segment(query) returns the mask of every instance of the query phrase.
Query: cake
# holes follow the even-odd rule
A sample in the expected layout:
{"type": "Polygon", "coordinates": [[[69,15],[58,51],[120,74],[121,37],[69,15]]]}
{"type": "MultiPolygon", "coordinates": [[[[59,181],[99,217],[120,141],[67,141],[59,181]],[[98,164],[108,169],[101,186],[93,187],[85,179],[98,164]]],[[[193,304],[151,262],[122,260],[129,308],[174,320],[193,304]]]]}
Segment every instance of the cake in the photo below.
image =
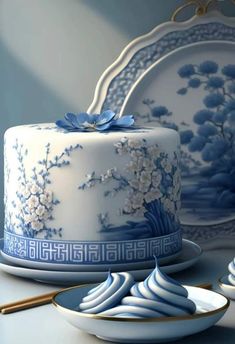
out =
{"type": "Polygon", "coordinates": [[[116,266],[124,263],[135,264],[145,264],[153,260],[153,254],[160,259],[169,259],[176,256],[181,251],[182,241],[178,215],[180,204],[179,137],[174,130],[163,128],[129,128],[117,130],[83,131],[74,131],[65,126],[61,128],[54,124],[24,125],[10,128],[6,131],[4,139],[4,167],[5,185],[4,196],[5,210],[4,255],[22,260],[26,265],[32,262],[74,265],[103,267],[116,266]]]}

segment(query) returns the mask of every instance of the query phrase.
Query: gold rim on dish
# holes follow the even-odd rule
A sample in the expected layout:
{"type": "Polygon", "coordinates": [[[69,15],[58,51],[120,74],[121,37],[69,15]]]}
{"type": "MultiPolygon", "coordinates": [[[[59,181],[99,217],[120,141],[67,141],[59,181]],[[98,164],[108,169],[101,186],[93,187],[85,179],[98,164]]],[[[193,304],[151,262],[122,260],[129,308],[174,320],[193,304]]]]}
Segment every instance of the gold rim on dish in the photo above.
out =
{"type": "Polygon", "coordinates": [[[224,310],[228,309],[229,305],[230,305],[230,301],[227,297],[220,293],[213,291],[211,291],[217,294],[218,294],[226,299],[226,304],[223,306],[215,310],[206,312],[204,313],[188,315],[189,316],[174,316],[170,317],[148,318],[126,318],[110,316],[105,316],[94,314],[90,314],[84,313],[66,308],[58,304],[55,300],[56,297],[60,294],[67,291],[77,288],[88,286],[90,284],[86,284],[84,285],[76,286],[67,288],[55,294],[52,299],[52,302],[55,307],[59,309],[69,313],[70,314],[74,314],[78,315],[82,317],[95,319],[99,320],[103,320],[123,322],[163,322],[176,321],[191,320],[205,317],[219,313],[224,310]]]}
{"type": "Polygon", "coordinates": [[[235,293],[235,286],[233,285],[222,282],[222,279],[227,275],[223,275],[225,276],[220,277],[218,281],[220,287],[221,286],[225,288],[232,289],[233,289],[235,293]]]}

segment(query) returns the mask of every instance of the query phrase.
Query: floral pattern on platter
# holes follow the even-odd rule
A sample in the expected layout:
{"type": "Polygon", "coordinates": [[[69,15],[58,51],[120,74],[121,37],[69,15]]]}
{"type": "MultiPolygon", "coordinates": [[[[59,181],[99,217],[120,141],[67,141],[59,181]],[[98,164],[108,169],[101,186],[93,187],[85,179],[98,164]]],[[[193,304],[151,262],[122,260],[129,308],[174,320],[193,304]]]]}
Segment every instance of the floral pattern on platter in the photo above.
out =
{"type": "MultiPolygon", "coordinates": [[[[19,177],[18,180],[18,187],[16,193],[16,200],[11,203],[16,210],[15,215],[7,211],[7,200],[5,197],[5,206],[6,210],[5,219],[5,230],[9,232],[17,233],[21,232],[26,237],[32,238],[37,237],[39,233],[43,234],[45,239],[49,239],[56,235],[57,236],[62,237],[62,228],[53,228],[48,226],[48,222],[53,220],[53,208],[60,203],[53,192],[50,187],[51,182],[50,177],[50,173],[51,169],[64,167],[70,165],[69,156],[75,149],[82,148],[79,144],[65,148],[62,153],[51,158],[50,156],[51,150],[51,145],[49,142],[45,147],[45,157],[41,160],[38,161],[37,166],[34,167],[30,176],[26,174],[25,165],[25,160],[28,154],[28,149],[25,149],[23,145],[17,140],[13,147],[16,153],[18,164],[19,177]]],[[[8,166],[7,159],[5,154],[5,166],[8,166]]],[[[4,195],[8,195],[6,191],[4,195]]]]}
{"type": "Polygon", "coordinates": [[[216,61],[208,60],[197,64],[185,64],[178,71],[179,77],[185,80],[185,86],[175,91],[181,96],[186,97],[188,93],[201,88],[205,93],[202,100],[204,107],[193,114],[193,122],[194,128],[187,123],[183,122],[176,124],[171,118],[173,114],[166,106],[156,106],[154,100],[146,99],[142,102],[150,110],[144,114],[139,114],[139,119],[149,122],[157,122],[159,125],[177,130],[180,134],[182,149],[181,159],[182,181],[182,209],[196,218],[200,221],[216,220],[220,220],[228,218],[234,213],[235,205],[235,142],[234,138],[235,132],[235,64],[228,64],[220,67],[216,61]]]}
{"type": "Polygon", "coordinates": [[[179,230],[178,211],[180,207],[180,187],[179,156],[175,151],[174,156],[171,160],[166,153],[162,152],[157,144],[149,145],[146,140],[130,139],[124,137],[114,145],[115,152],[120,156],[129,156],[129,161],[123,174],[114,166],[101,175],[97,175],[94,171],[86,176],[88,180],[79,186],[79,190],[83,190],[94,187],[98,184],[108,184],[109,181],[113,181],[116,185],[112,188],[104,191],[104,197],[114,197],[120,192],[126,192],[126,198],[123,207],[118,210],[120,216],[130,215],[137,218],[145,218],[145,221],[128,221],[122,226],[116,227],[110,223],[109,217],[109,213],[98,214],[98,218],[105,240],[115,240],[120,239],[120,232],[122,232],[122,240],[137,238],[144,238],[165,235],[179,230]]]}
{"type": "Polygon", "coordinates": [[[235,28],[227,24],[219,22],[215,19],[207,23],[201,23],[185,29],[183,28],[175,30],[174,29],[157,39],[156,39],[154,43],[151,42],[143,47],[133,54],[132,58],[128,62],[122,69],[118,68],[117,73],[110,83],[107,90],[104,90],[105,98],[101,110],[103,111],[110,108],[119,113],[124,101],[134,84],[150,66],[168,53],[182,47],[193,43],[211,41],[224,41],[235,42],[235,28]]]}

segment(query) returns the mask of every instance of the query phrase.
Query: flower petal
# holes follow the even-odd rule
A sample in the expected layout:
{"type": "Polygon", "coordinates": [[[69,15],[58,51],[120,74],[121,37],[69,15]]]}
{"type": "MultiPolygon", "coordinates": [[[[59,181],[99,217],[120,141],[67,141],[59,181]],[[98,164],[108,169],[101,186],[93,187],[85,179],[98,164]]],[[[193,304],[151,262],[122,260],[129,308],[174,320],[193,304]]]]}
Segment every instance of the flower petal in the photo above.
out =
{"type": "Polygon", "coordinates": [[[62,120],[57,120],[56,123],[57,126],[64,129],[69,130],[73,130],[74,128],[73,126],[69,125],[66,121],[62,120]]]}
{"type": "Polygon", "coordinates": [[[66,114],[65,114],[64,118],[75,128],[79,127],[78,126],[77,117],[78,116],[72,113],[68,113],[66,114]]]}
{"type": "Polygon", "coordinates": [[[107,110],[105,111],[98,117],[97,124],[101,125],[111,121],[115,117],[115,113],[114,112],[110,110],[107,110]]]}
{"type": "Polygon", "coordinates": [[[127,115],[129,116],[123,116],[119,118],[116,120],[112,121],[112,126],[117,127],[129,127],[133,125],[134,123],[134,117],[131,115],[127,115]]]}
{"type": "Polygon", "coordinates": [[[83,123],[87,122],[90,123],[90,117],[87,113],[83,112],[81,113],[79,113],[76,117],[77,121],[77,125],[79,126],[84,124],[83,123]]]}
{"type": "Polygon", "coordinates": [[[96,114],[93,114],[89,115],[89,122],[92,123],[97,123],[100,116],[101,115],[96,114]]]}
{"type": "Polygon", "coordinates": [[[112,122],[107,122],[109,123],[106,123],[102,125],[98,125],[96,126],[96,130],[100,131],[104,131],[108,129],[112,126],[112,122]]]}

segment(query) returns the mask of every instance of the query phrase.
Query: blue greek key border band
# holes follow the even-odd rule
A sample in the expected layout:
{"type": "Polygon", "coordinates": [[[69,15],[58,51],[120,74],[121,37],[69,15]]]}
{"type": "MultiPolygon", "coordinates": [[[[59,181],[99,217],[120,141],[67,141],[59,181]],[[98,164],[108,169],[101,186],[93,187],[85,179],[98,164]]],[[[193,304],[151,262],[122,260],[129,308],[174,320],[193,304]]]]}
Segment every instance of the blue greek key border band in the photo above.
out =
{"type": "Polygon", "coordinates": [[[10,256],[32,261],[65,264],[82,264],[86,265],[101,264],[109,264],[133,262],[140,262],[152,260],[154,255],[160,258],[172,255],[180,251],[182,247],[182,239],[181,230],[164,236],[138,240],[118,241],[109,241],[105,242],[91,241],[62,241],[42,240],[20,236],[9,232],[4,232],[4,253],[10,256]]]}

